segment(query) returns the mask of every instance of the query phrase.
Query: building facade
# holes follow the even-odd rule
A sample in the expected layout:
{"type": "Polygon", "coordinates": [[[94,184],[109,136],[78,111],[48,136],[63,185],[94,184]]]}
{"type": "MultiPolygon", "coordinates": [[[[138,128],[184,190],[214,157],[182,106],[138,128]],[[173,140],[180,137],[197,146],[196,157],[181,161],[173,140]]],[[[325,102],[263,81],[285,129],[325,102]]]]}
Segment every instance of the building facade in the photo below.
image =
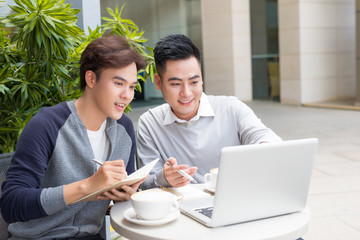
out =
{"type": "MultiPolygon", "coordinates": [[[[279,71],[280,87],[280,103],[299,104],[353,98],[360,94],[356,89],[359,84],[356,75],[356,0],[277,0],[278,16],[279,71]]],[[[243,100],[253,100],[252,89],[253,74],[251,70],[251,60],[254,55],[250,52],[251,46],[251,12],[250,6],[256,2],[261,5],[265,1],[231,0],[223,1],[221,5],[214,0],[202,0],[202,11],[203,46],[204,56],[204,67],[208,92],[215,94],[227,94],[234,95],[243,100]],[[212,27],[216,22],[221,22],[223,27],[212,27]],[[214,54],[214,49],[218,49],[220,51],[214,54]]]]}
{"type": "MultiPolygon", "coordinates": [[[[145,31],[145,37],[150,40],[146,43],[152,47],[160,38],[173,33],[181,33],[190,37],[201,50],[205,92],[209,94],[222,95],[233,95],[244,101],[255,99],[269,99],[278,100],[282,103],[299,105],[334,100],[353,99],[355,104],[360,102],[360,75],[356,73],[360,66],[360,45],[356,40],[360,35],[360,0],[224,0],[220,2],[215,0],[66,0],[82,10],[79,16],[78,25],[86,30],[88,26],[92,28],[101,22],[101,16],[107,16],[106,8],[120,7],[126,3],[122,17],[131,19],[145,31]]],[[[155,89],[154,84],[148,83],[143,86],[144,92],[144,99],[161,98],[161,93],[155,89]]]]}
{"type": "MultiPolygon", "coordinates": [[[[160,38],[171,33],[182,33],[188,35],[201,49],[203,58],[202,63],[204,75],[204,86],[206,93],[220,95],[233,95],[242,100],[263,99],[272,98],[279,99],[281,103],[294,104],[301,104],[326,101],[348,99],[357,99],[360,94],[356,71],[357,59],[356,42],[356,19],[359,0],[226,0],[220,2],[215,0],[145,0],[117,1],[101,0],[101,7],[102,11],[108,6],[127,4],[124,11],[124,16],[131,18],[141,27],[145,30],[151,46],[160,38]],[[277,37],[271,37],[271,21],[277,37]],[[277,21],[272,21],[271,14],[277,11],[277,21]]],[[[150,98],[157,95],[149,94],[150,98]]]]}

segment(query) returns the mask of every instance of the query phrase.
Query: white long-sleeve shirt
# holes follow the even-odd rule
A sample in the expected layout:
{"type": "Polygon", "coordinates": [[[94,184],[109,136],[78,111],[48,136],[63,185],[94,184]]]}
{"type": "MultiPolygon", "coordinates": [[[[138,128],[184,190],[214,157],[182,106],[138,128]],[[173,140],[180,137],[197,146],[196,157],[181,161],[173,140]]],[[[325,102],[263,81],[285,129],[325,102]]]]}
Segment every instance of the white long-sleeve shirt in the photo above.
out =
{"type": "Polygon", "coordinates": [[[197,115],[189,121],[182,120],[176,117],[167,103],[149,110],[140,116],[138,123],[137,142],[138,163],[140,168],[156,158],[160,158],[160,160],[152,170],[148,179],[143,183],[142,188],[149,188],[161,186],[169,186],[163,174],[163,165],[169,157],[175,157],[178,164],[186,164],[190,166],[197,166],[198,170],[194,177],[199,183],[203,182],[203,176],[211,169],[219,166],[220,154],[222,147],[229,146],[251,144],[257,144],[264,141],[270,142],[281,141],[281,138],[263,124],[249,107],[235,97],[229,96],[208,96],[203,93],[201,98],[197,115]]]}

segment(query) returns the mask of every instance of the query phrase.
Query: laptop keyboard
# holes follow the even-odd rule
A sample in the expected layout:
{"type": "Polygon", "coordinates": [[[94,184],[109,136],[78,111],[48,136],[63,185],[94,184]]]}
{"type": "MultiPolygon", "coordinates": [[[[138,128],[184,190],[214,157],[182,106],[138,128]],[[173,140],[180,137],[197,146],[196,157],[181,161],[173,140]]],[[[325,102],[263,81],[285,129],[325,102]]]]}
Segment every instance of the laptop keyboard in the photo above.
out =
{"type": "Polygon", "coordinates": [[[210,218],[212,217],[213,207],[211,206],[212,207],[207,207],[196,209],[195,210],[195,211],[200,213],[210,218]]]}

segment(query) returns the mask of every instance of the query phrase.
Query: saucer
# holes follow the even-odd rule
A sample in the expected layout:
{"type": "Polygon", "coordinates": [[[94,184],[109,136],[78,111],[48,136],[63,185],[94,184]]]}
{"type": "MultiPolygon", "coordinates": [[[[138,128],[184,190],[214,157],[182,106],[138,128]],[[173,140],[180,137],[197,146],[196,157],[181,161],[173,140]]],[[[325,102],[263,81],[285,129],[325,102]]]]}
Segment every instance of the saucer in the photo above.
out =
{"type": "Polygon", "coordinates": [[[210,192],[213,193],[215,193],[216,189],[211,186],[210,185],[205,183],[205,189],[210,192]]]}
{"type": "Polygon", "coordinates": [[[170,213],[164,218],[156,220],[146,220],[137,218],[136,214],[133,208],[132,207],[124,211],[124,218],[130,222],[141,225],[150,226],[155,226],[160,225],[171,222],[172,221],[179,217],[180,213],[179,209],[175,211],[170,213]]]}

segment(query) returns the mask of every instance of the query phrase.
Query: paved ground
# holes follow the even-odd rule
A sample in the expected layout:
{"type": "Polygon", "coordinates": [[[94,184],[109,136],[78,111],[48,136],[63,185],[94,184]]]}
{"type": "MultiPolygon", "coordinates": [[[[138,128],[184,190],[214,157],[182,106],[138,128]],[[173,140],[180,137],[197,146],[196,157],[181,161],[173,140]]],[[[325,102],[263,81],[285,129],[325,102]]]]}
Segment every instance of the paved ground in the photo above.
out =
{"type": "MultiPolygon", "coordinates": [[[[308,201],[308,205],[312,212],[312,218],[307,233],[302,237],[306,240],[356,240],[360,239],[360,111],[304,107],[291,106],[269,101],[253,101],[247,103],[268,127],[272,128],[275,132],[285,140],[312,137],[317,137],[319,140],[319,147],[314,169],[308,201]]],[[[129,115],[134,122],[135,126],[138,118],[149,106],[144,107],[135,107],[129,115]]]]}
{"type": "Polygon", "coordinates": [[[290,139],[310,137],[317,137],[319,140],[319,147],[314,169],[308,202],[308,205],[312,212],[312,219],[307,233],[303,236],[305,240],[335,239],[344,240],[360,239],[360,111],[355,111],[302,107],[297,107],[268,102],[262,102],[254,101],[249,104],[266,125],[270,127],[278,133],[283,139],[290,139]]]}

